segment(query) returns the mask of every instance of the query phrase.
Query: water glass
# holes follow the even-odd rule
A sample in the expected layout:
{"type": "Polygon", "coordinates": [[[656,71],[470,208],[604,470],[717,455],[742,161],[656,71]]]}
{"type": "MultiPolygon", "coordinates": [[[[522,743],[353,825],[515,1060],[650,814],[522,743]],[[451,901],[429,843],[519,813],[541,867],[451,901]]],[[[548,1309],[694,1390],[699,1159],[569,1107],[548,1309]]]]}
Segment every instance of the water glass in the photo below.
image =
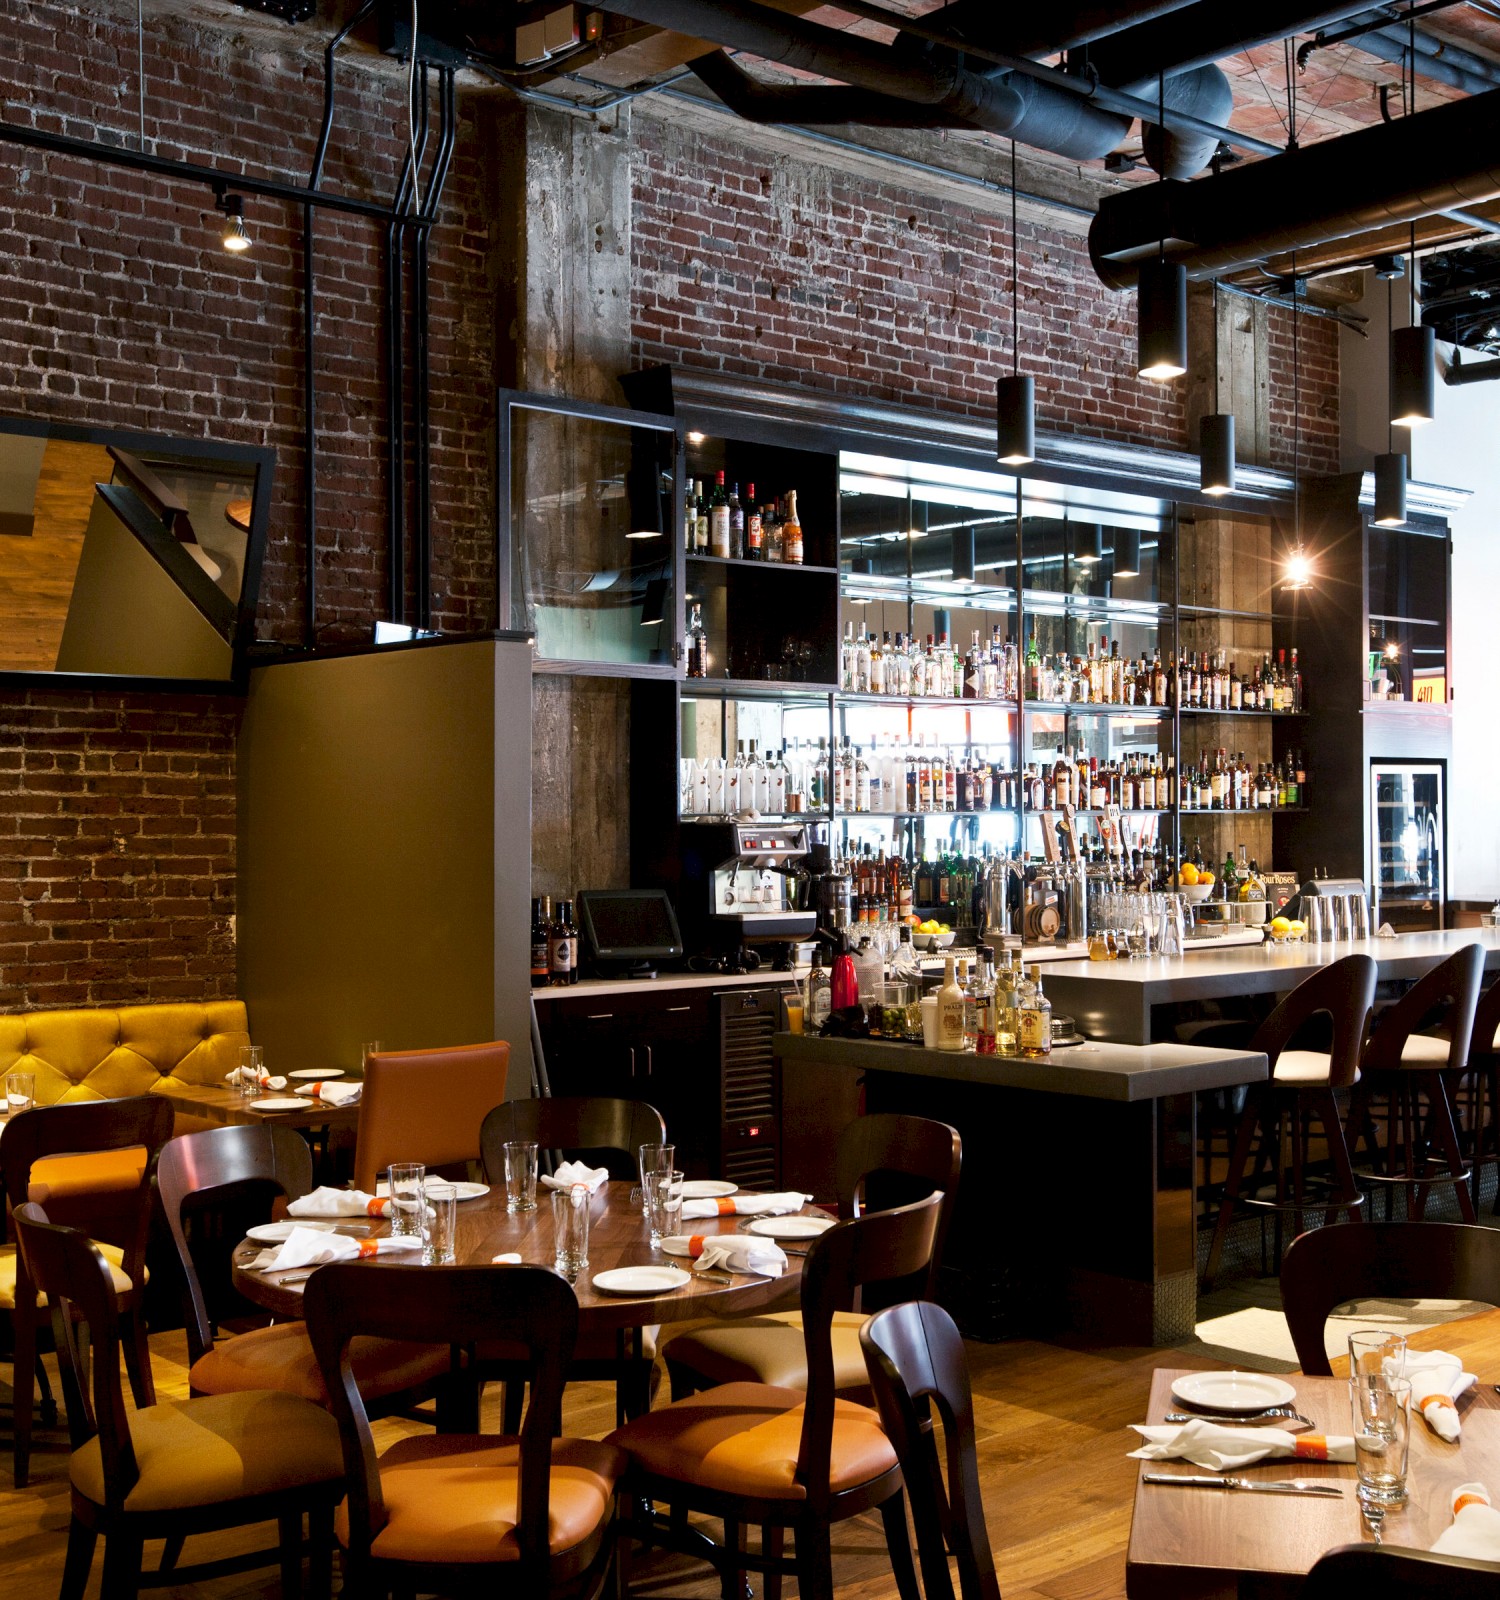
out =
{"type": "Polygon", "coordinates": [[[1390,1377],[1395,1378],[1403,1377],[1408,1339],[1402,1334],[1382,1330],[1358,1330],[1347,1335],[1350,1378],[1390,1377]]]}
{"type": "Polygon", "coordinates": [[[1364,1375],[1349,1380],[1352,1428],[1355,1444],[1359,1501],[1384,1508],[1404,1504],[1407,1497],[1411,1383],[1407,1378],[1364,1375]]]}
{"type": "Polygon", "coordinates": [[[422,1222],[424,1205],[423,1188],[426,1165],[418,1163],[393,1164],[389,1167],[390,1229],[392,1235],[420,1238],[423,1232],[422,1222]]]}
{"type": "Polygon", "coordinates": [[[239,1075],[235,1083],[241,1099],[250,1100],[257,1098],[262,1093],[261,1078],[264,1071],[263,1046],[249,1045],[239,1048],[239,1075]]]}
{"type": "Polygon", "coordinates": [[[656,1172],[673,1170],[675,1163],[675,1144],[642,1144],[638,1150],[638,1168],[641,1181],[641,1195],[643,1214],[649,1223],[650,1217],[647,1195],[649,1175],[656,1172]]]}
{"type": "Polygon", "coordinates": [[[453,1264],[456,1256],[457,1187],[446,1180],[425,1178],[421,1190],[423,1204],[420,1214],[422,1226],[422,1260],[425,1265],[453,1264]]]}
{"type": "Polygon", "coordinates": [[[586,1185],[579,1184],[566,1191],[552,1191],[551,1198],[555,1238],[555,1270],[570,1283],[575,1283],[580,1272],[587,1268],[590,1217],[589,1196],[586,1185]]]}
{"type": "Polygon", "coordinates": [[[681,1232],[684,1175],[674,1171],[653,1171],[645,1180],[643,1185],[652,1249],[659,1248],[663,1239],[681,1232]]]}
{"type": "Polygon", "coordinates": [[[360,1060],[362,1077],[367,1070],[370,1055],[381,1052],[384,1048],[383,1043],[377,1039],[360,1044],[360,1060]]]}
{"type": "Polygon", "coordinates": [[[512,1141],[503,1145],[506,1201],[507,1212],[514,1213],[535,1211],[537,1204],[538,1160],[538,1144],[530,1141],[512,1141]]]}
{"type": "Polygon", "coordinates": [[[5,1100],[4,1113],[7,1115],[33,1108],[35,1104],[35,1076],[32,1072],[12,1071],[5,1076],[5,1100]]]}

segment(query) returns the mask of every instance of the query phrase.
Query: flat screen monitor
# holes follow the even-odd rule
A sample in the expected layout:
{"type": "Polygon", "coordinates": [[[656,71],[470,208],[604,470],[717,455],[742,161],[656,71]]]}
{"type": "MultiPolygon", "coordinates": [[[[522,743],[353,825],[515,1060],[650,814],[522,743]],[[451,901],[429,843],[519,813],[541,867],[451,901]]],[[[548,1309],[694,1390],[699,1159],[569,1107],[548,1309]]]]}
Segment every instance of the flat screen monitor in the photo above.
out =
{"type": "Polygon", "coordinates": [[[648,970],[658,964],[679,959],[685,951],[674,911],[666,892],[659,889],[636,890],[583,890],[578,895],[579,921],[584,953],[592,962],[606,966],[648,970]]]}

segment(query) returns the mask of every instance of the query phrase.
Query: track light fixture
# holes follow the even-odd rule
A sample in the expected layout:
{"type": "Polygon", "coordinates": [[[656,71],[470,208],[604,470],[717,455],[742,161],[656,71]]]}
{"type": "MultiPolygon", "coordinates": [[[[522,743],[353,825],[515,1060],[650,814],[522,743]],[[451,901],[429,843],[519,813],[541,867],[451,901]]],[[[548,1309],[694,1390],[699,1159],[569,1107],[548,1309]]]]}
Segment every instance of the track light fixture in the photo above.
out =
{"type": "Polygon", "coordinates": [[[975,530],[971,527],[954,529],[951,537],[952,547],[951,569],[954,582],[973,583],[975,575],[975,530]]]}
{"type": "Polygon", "coordinates": [[[1158,258],[1143,262],[1139,270],[1137,304],[1138,326],[1138,372],[1140,377],[1153,381],[1166,381],[1183,375],[1187,369],[1186,271],[1181,263],[1158,258]]]}
{"type": "Polygon", "coordinates": [[[253,242],[245,227],[242,197],[238,194],[221,190],[216,194],[215,208],[225,219],[225,226],[221,238],[222,248],[231,253],[238,254],[250,250],[253,242]]]}
{"type": "Polygon", "coordinates": [[[997,462],[1013,467],[1031,463],[1035,458],[1035,404],[1034,379],[1019,374],[1019,355],[1017,177],[1016,142],[1011,140],[1011,295],[1012,373],[997,380],[997,462]]]}
{"type": "Polygon", "coordinates": [[[1094,566],[1103,560],[1103,529],[1099,523],[1079,525],[1074,559],[1076,563],[1082,566],[1094,566]]]}
{"type": "Polygon", "coordinates": [[[1134,529],[1120,529],[1115,532],[1113,578],[1118,579],[1138,576],[1141,569],[1141,533],[1134,529]]]}
{"type": "Polygon", "coordinates": [[[1374,466],[1374,524],[1383,527],[1401,526],[1407,521],[1407,458],[1402,452],[1388,452],[1376,456],[1374,466]]]}

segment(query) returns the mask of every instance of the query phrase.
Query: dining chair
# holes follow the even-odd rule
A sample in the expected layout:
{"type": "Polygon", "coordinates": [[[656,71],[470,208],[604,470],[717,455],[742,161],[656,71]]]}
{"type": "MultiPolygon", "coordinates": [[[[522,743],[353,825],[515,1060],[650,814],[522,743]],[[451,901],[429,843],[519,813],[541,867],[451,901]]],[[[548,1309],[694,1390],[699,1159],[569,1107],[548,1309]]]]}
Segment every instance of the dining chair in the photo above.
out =
{"type": "Polygon", "coordinates": [[[860,1342],[879,1416],[900,1460],[911,1507],[926,1600],[954,1600],[948,1557],[950,1550],[958,1568],[961,1600],[1001,1600],[978,1478],[973,1398],[962,1337],[948,1312],[929,1302],[910,1302],[874,1313],[860,1331],[860,1342]],[[933,1412],[942,1425],[947,1483],[934,1439],[933,1412]]]}
{"type": "Polygon", "coordinates": [[[1230,1225],[1243,1214],[1276,1215],[1279,1256],[1281,1215],[1293,1212],[1299,1233],[1303,1212],[1321,1208],[1327,1217],[1340,1210],[1357,1216],[1365,1198],[1355,1181],[1336,1096],[1358,1082],[1360,1056],[1375,993],[1377,966],[1370,956],[1353,953],[1306,978],[1280,1002],[1253,1035],[1248,1048],[1267,1054],[1270,1077],[1250,1086],[1236,1132],[1222,1199],[1203,1276],[1205,1288],[1215,1279],[1230,1225]],[[1310,1126],[1314,1118],[1322,1128],[1331,1174],[1326,1193],[1316,1197],[1308,1189],[1310,1126]],[[1332,1028],[1327,1049],[1306,1048],[1306,1031],[1317,1024],[1332,1028]],[[1274,1183],[1274,1194],[1267,1199],[1258,1188],[1274,1183]],[[1253,1173],[1258,1187],[1245,1192],[1253,1173]]]}
{"type": "Polygon", "coordinates": [[[831,1525],[875,1507],[880,1510],[901,1600],[917,1600],[917,1584],[906,1533],[902,1471],[897,1454],[873,1410],[835,1395],[831,1327],[835,1310],[848,1308],[859,1286],[901,1282],[927,1270],[941,1221],[944,1195],[937,1191],[921,1201],[840,1221],[812,1242],[801,1279],[802,1328],[807,1376],[806,1391],[759,1383],[732,1383],[686,1397],[631,1421],[608,1437],[632,1458],[625,1491],[635,1507],[659,1500],[670,1508],[668,1524],[638,1519],[628,1529],[640,1540],[695,1552],[715,1565],[727,1596],[736,1594],[743,1569],[764,1572],[766,1600],[778,1600],[782,1575],[796,1574],[801,1600],[830,1600],[834,1592],[830,1540],[831,1525]],[[723,1543],[714,1546],[686,1524],[693,1512],[723,1521],[723,1543]],[[758,1553],[745,1549],[744,1532],[751,1525],[763,1530],[758,1553]],[[794,1538],[794,1557],[782,1554],[787,1532],[794,1538]]]}
{"type": "Polygon", "coordinates": [[[103,1600],[133,1600],[139,1588],[190,1582],[223,1571],[219,1561],[143,1574],[143,1544],[163,1538],[174,1555],[186,1536],[274,1521],[278,1528],[278,1548],[234,1558],[233,1571],[280,1562],[282,1595],[292,1600],[301,1595],[302,1516],[308,1514],[312,1550],[311,1587],[318,1597],[330,1592],[333,1509],[343,1490],[344,1469],[337,1425],[327,1411],[293,1395],[264,1390],[156,1403],[127,1411],[120,1381],[121,1329],[116,1270],[85,1232],[49,1222],[43,1206],[27,1201],[13,1212],[29,1274],[48,1298],[73,1447],[69,1463],[71,1518],[59,1600],[83,1600],[98,1538],[104,1537],[103,1600]]]}
{"type": "MultiPolygon", "coordinates": [[[[23,1111],[9,1118],[0,1141],[0,1177],[11,1211],[32,1199],[48,1206],[57,1221],[83,1230],[98,1242],[113,1273],[131,1389],[136,1405],[151,1405],[155,1396],[145,1318],[146,1254],[152,1203],[151,1183],[158,1155],[173,1133],[173,1107],[163,1095],[144,1095],[112,1100],[59,1104],[23,1111]]],[[[44,1296],[32,1280],[24,1253],[12,1244],[0,1250],[0,1310],[9,1314],[13,1333],[13,1474],[17,1489],[28,1482],[37,1384],[39,1337],[48,1322],[44,1296]]]]}
{"type": "MultiPolygon", "coordinates": [[[[486,1180],[497,1187],[505,1182],[504,1144],[515,1141],[536,1142],[545,1156],[554,1154],[607,1167],[613,1180],[638,1182],[638,1153],[641,1145],[666,1142],[666,1125],[658,1110],[644,1102],[614,1097],[528,1097],[498,1104],[488,1112],[481,1127],[480,1148],[486,1180]]],[[[616,1390],[617,1425],[649,1408],[652,1373],[657,1351],[657,1328],[645,1327],[582,1334],[576,1345],[569,1378],[612,1381],[616,1390]]],[[[509,1433],[519,1428],[523,1381],[514,1365],[486,1363],[489,1373],[505,1380],[504,1426],[509,1433]]]]}
{"type": "Polygon", "coordinates": [[[1434,963],[1399,1000],[1382,1011],[1365,1043],[1345,1134],[1352,1154],[1364,1143],[1369,1162],[1354,1169],[1358,1182],[1387,1188],[1387,1215],[1391,1189],[1403,1188],[1408,1217],[1421,1218],[1432,1184],[1452,1185],[1462,1220],[1473,1223],[1476,1219],[1470,1168],[1465,1166],[1454,1109],[1454,1092],[1467,1067],[1484,962],[1484,951],[1476,942],[1434,963]],[[1383,1101],[1385,1136],[1383,1148],[1374,1128],[1383,1101]],[[1438,1159],[1429,1154],[1435,1144],[1445,1168],[1434,1171],[1438,1159]]]}
{"type": "Polygon", "coordinates": [[[608,1578],[613,1550],[615,1490],[628,1462],[623,1452],[607,1442],[561,1437],[561,1397],[578,1321],[577,1299],[568,1283],[549,1269],[531,1266],[430,1268],[352,1263],[324,1267],[309,1280],[305,1297],[306,1316],[342,1441],[349,1493],[334,1522],[344,1553],[344,1593],[359,1598],[427,1592],[498,1595],[587,1597],[608,1578]],[[419,1343],[443,1336],[464,1347],[495,1338],[520,1348],[530,1372],[528,1405],[518,1434],[421,1435],[398,1440],[378,1455],[349,1353],[355,1339],[368,1336],[419,1343]]]}
{"type": "MultiPolygon", "coordinates": [[[[877,1205],[905,1202],[939,1190],[943,1195],[933,1252],[912,1284],[898,1287],[890,1298],[933,1297],[943,1244],[957,1198],[963,1149],[958,1132],[947,1124],[909,1115],[878,1113],[854,1118],[840,1133],[835,1160],[836,1189],[841,1216],[858,1216],[877,1205]]],[[[803,1390],[807,1383],[800,1312],[793,1310],[691,1328],[668,1338],[662,1348],[674,1399],[721,1383],[756,1382],[803,1390]]],[[[853,1399],[868,1395],[866,1365],[858,1339],[865,1313],[853,1309],[836,1311],[831,1328],[835,1387],[853,1399]]]]}
{"type": "Polygon", "coordinates": [[[1283,1307],[1303,1373],[1328,1376],[1331,1370],[1325,1348],[1324,1324],[1335,1307],[1356,1299],[1431,1298],[1474,1300],[1500,1307],[1500,1231],[1482,1226],[1439,1222],[1365,1222],[1355,1226],[1345,1224],[1317,1229],[1294,1239],[1282,1263],[1281,1284],[1283,1307]]]}
{"type": "MultiPolygon", "coordinates": [[[[1471,1168],[1471,1198],[1477,1212],[1484,1169],[1489,1166],[1500,1168],[1500,979],[1482,993],[1476,1006],[1467,1071],[1465,1131],[1468,1137],[1471,1168]]],[[[1498,1175],[1491,1213],[1500,1216],[1500,1179],[1498,1175]]]]}
{"type": "Polygon", "coordinates": [[[1497,1565],[1407,1548],[1360,1543],[1337,1547],[1318,1558],[1298,1592],[1300,1600],[1347,1600],[1353,1596],[1366,1600],[1493,1600],[1500,1578],[1497,1565]]]}
{"type": "MultiPolygon", "coordinates": [[[[157,1165],[157,1189],[185,1284],[184,1306],[191,1392],[196,1395],[274,1389],[326,1406],[328,1396],[304,1322],[286,1321],[219,1338],[200,1274],[206,1251],[193,1240],[227,1212],[235,1224],[214,1239],[214,1279],[229,1287],[229,1256],[243,1227],[269,1220],[274,1198],[298,1199],[312,1188],[312,1157],[307,1143],[296,1130],[274,1124],[220,1127],[174,1138],[162,1152],[157,1165]]],[[[373,1413],[381,1415],[405,1411],[444,1389],[452,1359],[447,1341],[418,1344],[363,1338],[355,1342],[352,1360],[356,1378],[373,1413]]]]}
{"type": "Polygon", "coordinates": [[[659,1111],[643,1101],[606,1097],[526,1097],[497,1104],[484,1116],[480,1137],[480,1152],[487,1182],[493,1185],[504,1185],[504,1144],[521,1140],[537,1143],[544,1155],[555,1151],[570,1159],[582,1159],[607,1167],[612,1179],[638,1182],[638,1152],[642,1145],[667,1142],[667,1128],[659,1111]]]}
{"type": "Polygon", "coordinates": [[[510,1052],[509,1043],[493,1042],[475,1045],[370,1054],[366,1060],[356,1135],[353,1186],[373,1194],[380,1174],[393,1162],[421,1163],[431,1168],[477,1162],[480,1152],[480,1128],[488,1111],[505,1098],[510,1052]]]}

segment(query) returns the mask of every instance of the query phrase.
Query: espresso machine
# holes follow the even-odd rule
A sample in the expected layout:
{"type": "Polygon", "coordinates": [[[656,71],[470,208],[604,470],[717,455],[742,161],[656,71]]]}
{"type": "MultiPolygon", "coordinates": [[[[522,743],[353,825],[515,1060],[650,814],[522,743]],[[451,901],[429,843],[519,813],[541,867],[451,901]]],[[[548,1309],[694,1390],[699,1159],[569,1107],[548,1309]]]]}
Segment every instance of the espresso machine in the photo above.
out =
{"type": "Polygon", "coordinates": [[[810,879],[806,863],[809,852],[808,826],[804,823],[730,823],[734,851],[709,873],[709,926],[712,945],[730,956],[735,966],[752,969],[768,962],[774,971],[791,971],[794,944],[815,935],[818,917],[809,900],[810,879]]]}

